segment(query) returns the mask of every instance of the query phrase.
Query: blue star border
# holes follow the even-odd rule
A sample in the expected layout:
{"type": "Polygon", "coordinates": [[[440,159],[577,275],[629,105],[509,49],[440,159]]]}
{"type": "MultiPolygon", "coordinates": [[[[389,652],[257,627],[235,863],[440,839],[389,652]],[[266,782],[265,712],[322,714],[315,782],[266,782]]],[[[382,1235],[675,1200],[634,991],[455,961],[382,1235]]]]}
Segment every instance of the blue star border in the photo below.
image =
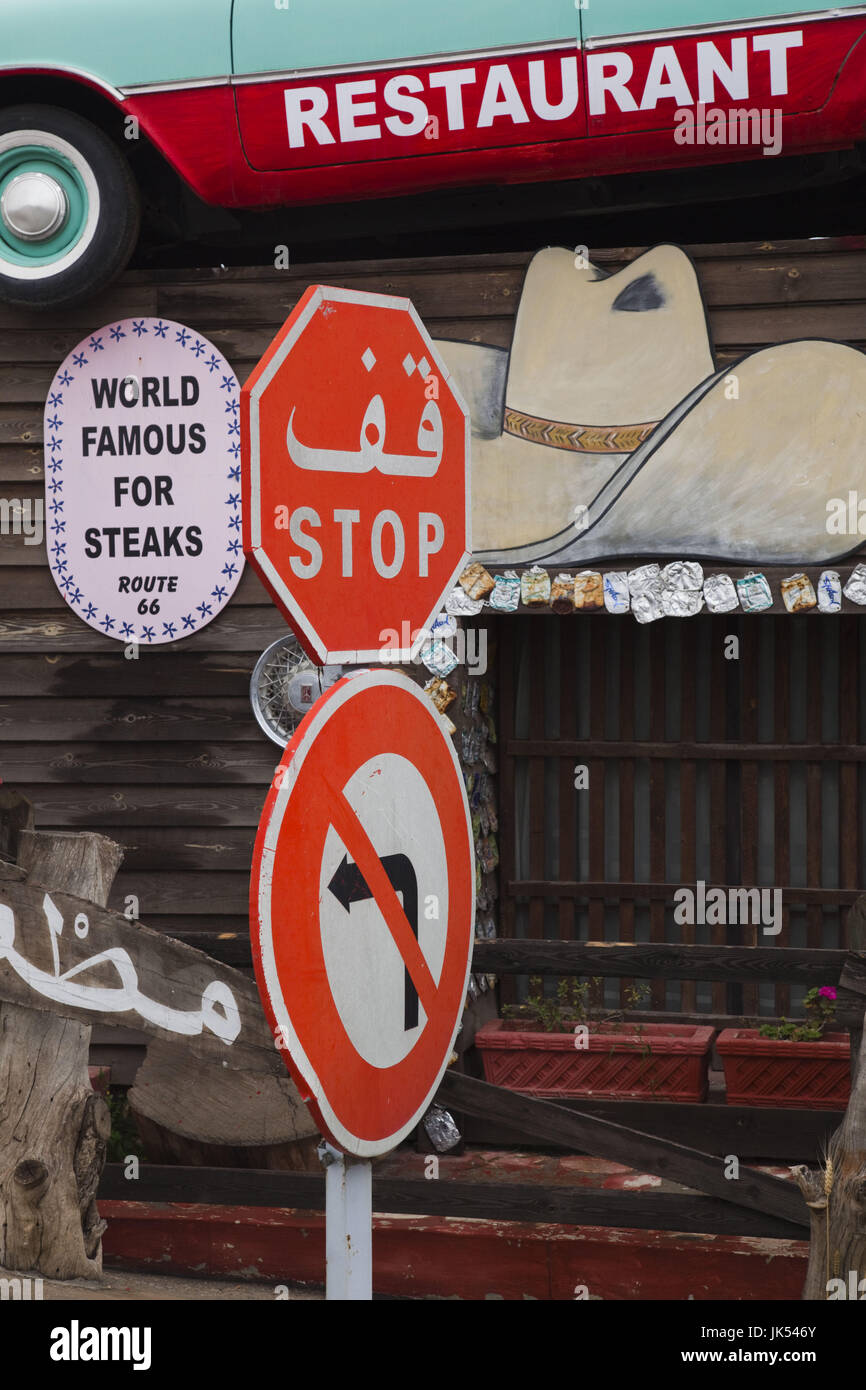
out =
{"type": "Polygon", "coordinates": [[[226,449],[231,465],[226,475],[228,485],[225,563],[219,577],[225,577],[225,584],[217,582],[209,594],[182,617],[180,630],[174,622],[163,622],[160,637],[155,636],[157,625],[142,624],[138,633],[133,624],[114,617],[106,610],[101,611],[79,587],[64,558],[68,542],[59,538],[66,533],[63,492],[64,482],[63,439],[59,432],[63,427],[62,411],[65,392],[99,352],[104,351],[106,335],[115,344],[128,336],[125,319],[92,335],[69,354],[54,377],[45,410],[45,446],[46,499],[51,516],[47,546],[50,570],[68,605],[93,628],[117,639],[145,644],[159,644],[194,633],[217,616],[234,590],[243,565],[241,527],[239,386],[233,371],[209,344],[183,325],[167,320],[132,319],[130,331],[139,339],[152,332],[155,338],[165,340],[173,333],[177,344],[192,354],[198,364],[221,375],[220,389],[227,393],[225,400],[226,449]]]}

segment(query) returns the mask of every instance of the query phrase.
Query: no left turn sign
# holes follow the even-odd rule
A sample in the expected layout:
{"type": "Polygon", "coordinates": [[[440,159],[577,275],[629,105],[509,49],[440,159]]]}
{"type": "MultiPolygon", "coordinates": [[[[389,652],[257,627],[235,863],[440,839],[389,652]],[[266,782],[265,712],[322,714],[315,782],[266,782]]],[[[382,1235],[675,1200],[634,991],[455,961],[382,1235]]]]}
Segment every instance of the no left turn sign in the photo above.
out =
{"type": "Polygon", "coordinates": [[[372,1157],[392,1150],[420,1120],[439,1084],[454,1043],[468,982],[475,906],[475,876],[470,814],[457,756],[433,706],[415,683],[394,672],[370,671],[342,679],[317,702],[289,744],[265,806],[256,843],[251,884],[251,929],[259,988],[276,1043],[322,1131],[342,1150],[359,1157],[372,1157]]]}

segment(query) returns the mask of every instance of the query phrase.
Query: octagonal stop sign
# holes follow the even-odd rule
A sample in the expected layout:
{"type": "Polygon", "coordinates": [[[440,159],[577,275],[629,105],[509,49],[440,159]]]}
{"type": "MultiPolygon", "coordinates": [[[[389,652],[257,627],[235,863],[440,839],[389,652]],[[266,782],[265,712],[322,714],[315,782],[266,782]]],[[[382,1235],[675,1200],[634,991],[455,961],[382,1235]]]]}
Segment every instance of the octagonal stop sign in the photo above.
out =
{"type": "Polygon", "coordinates": [[[421,630],[429,626],[470,553],[469,416],[445,366],[409,299],[314,285],[309,288],[242,389],[241,408],[245,551],[310,656],[320,663],[378,660],[387,649],[391,660],[407,660],[421,630]]]}

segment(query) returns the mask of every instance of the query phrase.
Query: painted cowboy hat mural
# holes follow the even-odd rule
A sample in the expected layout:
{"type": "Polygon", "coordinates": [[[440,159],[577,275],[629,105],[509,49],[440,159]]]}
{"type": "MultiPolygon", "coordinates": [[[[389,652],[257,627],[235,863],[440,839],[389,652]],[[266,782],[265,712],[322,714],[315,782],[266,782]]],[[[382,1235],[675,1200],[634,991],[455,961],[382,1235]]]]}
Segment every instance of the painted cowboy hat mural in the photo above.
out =
{"type": "Polygon", "coordinates": [[[576,563],[606,557],[669,553],[718,560],[805,563],[837,559],[862,545],[862,539],[828,532],[828,503],[866,485],[866,355],[845,345],[808,339],[762,349],[717,370],[696,270],[682,249],[662,244],[611,276],[564,249],[548,248],[535,255],[526,274],[510,352],[451,341],[439,344],[471,408],[474,554],[485,561],[576,563]]]}

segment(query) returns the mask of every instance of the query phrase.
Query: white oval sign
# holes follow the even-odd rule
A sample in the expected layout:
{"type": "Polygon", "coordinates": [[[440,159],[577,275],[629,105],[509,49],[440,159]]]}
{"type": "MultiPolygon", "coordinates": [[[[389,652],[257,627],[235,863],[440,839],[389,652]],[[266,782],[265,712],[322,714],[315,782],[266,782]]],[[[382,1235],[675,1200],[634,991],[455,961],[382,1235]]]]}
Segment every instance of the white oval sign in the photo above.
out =
{"type": "Polygon", "coordinates": [[[224,608],[236,588],[244,567],[241,519],[239,384],[233,371],[209,341],[177,322],[156,318],[123,319],[89,335],[67,356],[51,384],[45,412],[46,540],[51,573],[66,602],[89,626],[120,641],[156,645],[187,636],[210,622],[224,608]]]}

